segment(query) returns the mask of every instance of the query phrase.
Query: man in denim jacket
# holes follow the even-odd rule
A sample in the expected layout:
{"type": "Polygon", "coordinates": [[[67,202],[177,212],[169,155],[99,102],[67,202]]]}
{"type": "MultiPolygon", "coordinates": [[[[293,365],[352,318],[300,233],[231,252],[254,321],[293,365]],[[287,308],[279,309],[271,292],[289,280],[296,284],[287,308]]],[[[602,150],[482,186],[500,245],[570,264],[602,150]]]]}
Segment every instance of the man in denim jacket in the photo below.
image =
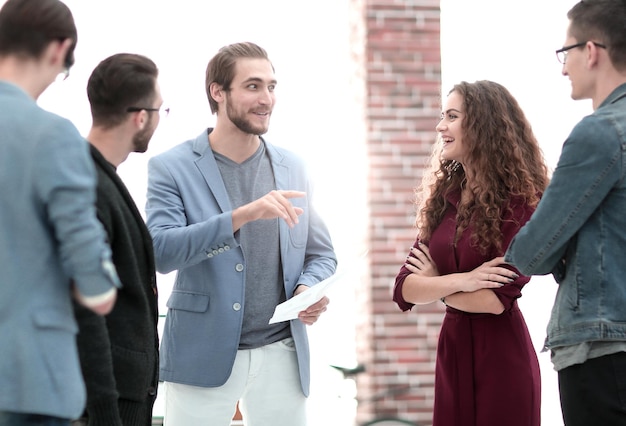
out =
{"type": "Polygon", "coordinates": [[[565,46],[556,53],[563,65],[562,73],[571,79],[573,100],[592,99],[594,113],[584,118],[577,124],[564,144],[558,164],[551,181],[534,215],[513,240],[504,259],[514,265],[525,275],[552,273],[560,284],[548,327],[545,348],[551,350],[554,367],[558,371],[560,396],[565,425],[626,425],[626,24],[626,2],[622,0],[583,0],[568,12],[569,24],[565,46]]]}

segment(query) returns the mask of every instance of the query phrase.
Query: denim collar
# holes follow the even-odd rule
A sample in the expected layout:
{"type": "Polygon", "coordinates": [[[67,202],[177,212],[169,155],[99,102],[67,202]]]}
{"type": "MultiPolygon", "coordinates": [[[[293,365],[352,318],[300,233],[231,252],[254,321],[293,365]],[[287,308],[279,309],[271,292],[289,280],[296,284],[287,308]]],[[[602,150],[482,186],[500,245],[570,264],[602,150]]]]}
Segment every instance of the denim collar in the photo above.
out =
{"type": "Polygon", "coordinates": [[[612,91],[610,95],[602,102],[598,108],[599,109],[610,104],[612,104],[625,97],[626,97],[626,83],[622,84],[612,91]]]}

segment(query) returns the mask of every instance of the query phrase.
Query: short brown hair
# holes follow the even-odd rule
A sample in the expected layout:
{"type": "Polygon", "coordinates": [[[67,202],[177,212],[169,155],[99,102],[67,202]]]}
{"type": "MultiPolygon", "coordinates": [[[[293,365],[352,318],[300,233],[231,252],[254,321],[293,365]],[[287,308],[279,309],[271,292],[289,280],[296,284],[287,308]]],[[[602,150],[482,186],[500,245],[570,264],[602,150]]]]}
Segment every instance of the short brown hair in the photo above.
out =
{"type": "Polygon", "coordinates": [[[142,55],[126,53],[120,53],[111,56],[100,62],[92,72],[88,80],[87,93],[91,108],[93,124],[100,127],[111,128],[123,122],[127,114],[127,107],[147,107],[151,105],[156,95],[155,88],[158,71],[156,64],[150,59],[142,55]]]}
{"type": "Polygon", "coordinates": [[[622,71],[626,70],[626,0],[582,0],[570,9],[567,16],[570,21],[569,33],[579,42],[594,41],[604,44],[614,67],[618,70],[622,71]]]}
{"type": "Polygon", "coordinates": [[[238,59],[243,58],[256,58],[269,60],[267,53],[262,47],[250,42],[243,42],[229,45],[222,47],[214,57],[209,62],[206,71],[205,87],[210,106],[212,113],[218,112],[218,103],[211,97],[210,90],[211,83],[218,83],[224,90],[228,91],[235,75],[235,67],[238,59]]]}
{"type": "Polygon", "coordinates": [[[51,41],[70,39],[74,42],[67,53],[66,64],[68,68],[75,62],[73,53],[77,42],[77,32],[74,20],[71,12],[65,4],[58,0],[7,0],[0,10],[0,56],[9,55],[18,55],[26,57],[37,58],[41,55],[51,41]]]}

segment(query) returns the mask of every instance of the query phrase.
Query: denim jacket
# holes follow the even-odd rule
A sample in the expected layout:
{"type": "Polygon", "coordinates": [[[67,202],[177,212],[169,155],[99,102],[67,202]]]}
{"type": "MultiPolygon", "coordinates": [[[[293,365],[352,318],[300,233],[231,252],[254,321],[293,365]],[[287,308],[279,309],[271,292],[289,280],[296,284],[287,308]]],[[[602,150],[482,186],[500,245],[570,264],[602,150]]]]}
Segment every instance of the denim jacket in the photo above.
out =
{"type": "Polygon", "coordinates": [[[626,341],[626,84],[622,84],[611,93],[594,113],[582,119],[574,128],[563,146],[556,170],[534,214],[513,240],[506,253],[505,260],[515,266],[525,275],[541,275],[552,273],[559,285],[547,331],[545,349],[578,344],[589,341],[626,341]]]}

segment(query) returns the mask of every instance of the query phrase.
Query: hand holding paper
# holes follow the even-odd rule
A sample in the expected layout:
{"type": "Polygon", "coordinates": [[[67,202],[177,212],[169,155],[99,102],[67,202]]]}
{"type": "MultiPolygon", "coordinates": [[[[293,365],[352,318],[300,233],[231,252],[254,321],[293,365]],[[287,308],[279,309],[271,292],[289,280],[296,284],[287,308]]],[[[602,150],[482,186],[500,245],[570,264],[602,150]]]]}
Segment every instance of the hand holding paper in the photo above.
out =
{"type": "MultiPolygon", "coordinates": [[[[329,301],[330,303],[329,297],[324,295],[319,300],[315,302],[304,310],[300,311],[298,315],[299,320],[306,325],[311,325],[315,324],[324,312],[326,312],[329,301]]],[[[308,291],[310,287],[303,285],[297,287],[294,293],[296,295],[308,291]]]]}
{"type": "Polygon", "coordinates": [[[269,322],[271,324],[298,318],[299,313],[317,302],[328,293],[329,289],[346,275],[345,271],[341,273],[336,273],[327,279],[322,281],[316,285],[284,302],[280,304],[276,307],[273,315],[269,322]]]}

